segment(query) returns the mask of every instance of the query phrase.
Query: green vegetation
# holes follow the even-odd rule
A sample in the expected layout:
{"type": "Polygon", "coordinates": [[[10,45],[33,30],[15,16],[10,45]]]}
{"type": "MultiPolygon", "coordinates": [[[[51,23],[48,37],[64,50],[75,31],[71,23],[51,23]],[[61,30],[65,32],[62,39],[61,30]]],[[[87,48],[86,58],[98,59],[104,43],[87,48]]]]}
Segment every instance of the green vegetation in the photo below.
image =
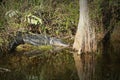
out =
{"type": "MultiPolygon", "coordinates": [[[[41,25],[40,26],[40,30],[42,34],[47,34],[51,36],[57,36],[58,38],[62,37],[63,39],[67,37],[69,37],[69,38],[74,36],[76,31],[78,22],[79,14],[79,7],[78,0],[74,1],[68,1],[50,0],[31,0],[27,1],[21,0],[17,1],[13,0],[9,0],[2,2],[0,6],[1,12],[0,11],[0,16],[1,20],[0,21],[0,25],[1,31],[0,31],[3,35],[3,36],[7,34],[6,38],[8,42],[12,38],[16,35],[16,31],[20,30],[23,31],[27,31],[27,24],[24,22],[23,21],[26,15],[32,14],[36,16],[41,19],[42,19],[43,24],[41,25]],[[10,18],[6,19],[5,15],[8,10],[17,10],[18,12],[19,13],[17,18],[15,17],[10,18]],[[10,36],[12,37],[9,37],[10,36]]],[[[3,38],[2,36],[1,38],[3,38]]]]}
{"type": "MultiPolygon", "coordinates": [[[[23,18],[25,15],[29,15],[30,13],[37,16],[37,17],[42,18],[43,22],[43,25],[41,25],[42,32],[45,32],[50,34],[61,35],[59,34],[63,35],[63,31],[65,35],[69,35],[67,33],[71,34],[73,28],[74,30],[77,26],[77,24],[79,16],[78,17],[79,13],[78,14],[79,10],[78,1],[71,1],[73,2],[67,1],[69,2],[63,1],[62,3],[62,1],[46,0],[47,1],[41,0],[36,1],[34,0],[25,1],[23,0],[17,1],[7,0],[9,1],[5,1],[5,4],[1,3],[1,12],[3,13],[0,13],[1,17],[2,20],[0,22],[2,27],[4,27],[4,28],[12,26],[12,28],[19,27],[25,27],[22,24],[24,23],[18,25],[13,19],[12,21],[14,21],[13,23],[9,23],[9,25],[4,25],[7,24],[5,20],[5,16],[4,16],[7,11],[12,10],[16,10],[21,13],[20,14],[23,18]]],[[[75,33],[74,31],[73,33],[75,33]]]]}
{"type": "MultiPolygon", "coordinates": [[[[24,22],[21,22],[20,23],[20,18],[23,21],[24,17],[27,15],[31,14],[36,16],[41,19],[42,19],[43,24],[39,26],[43,35],[46,34],[50,36],[60,38],[62,39],[69,44],[72,44],[73,40],[73,37],[75,34],[77,27],[79,15],[79,9],[78,0],[73,1],[71,0],[22,0],[8,0],[1,3],[0,4],[0,19],[1,17],[0,24],[0,33],[2,34],[0,37],[0,41],[2,52],[8,51],[7,50],[8,42],[12,40],[16,36],[16,32],[19,30],[23,31],[23,32],[28,30],[26,29],[28,24],[24,22]],[[20,17],[15,18],[13,17],[9,19],[6,19],[5,14],[5,13],[10,10],[17,10],[19,13],[20,17]],[[4,37],[6,40],[8,41],[4,41],[4,37]],[[5,45],[3,45],[3,40],[5,45]]],[[[73,80],[77,80],[78,78],[76,69],[74,64],[74,60],[72,54],[70,53],[74,50],[70,49],[61,49],[54,47],[58,50],[54,50],[53,47],[49,46],[33,46],[28,44],[24,44],[17,47],[15,52],[14,52],[10,54],[15,54],[13,55],[5,54],[0,56],[1,60],[0,62],[1,66],[0,67],[5,67],[11,70],[11,72],[5,72],[3,77],[1,72],[0,79],[11,80],[20,80],[18,79],[27,80],[54,80],[58,79],[63,80],[68,80],[72,79],[73,80]]]]}
{"type": "MultiPolygon", "coordinates": [[[[99,41],[106,36],[109,36],[110,37],[113,31],[116,32],[114,31],[120,22],[119,19],[120,15],[119,14],[120,10],[119,6],[120,7],[119,1],[117,0],[107,0],[106,2],[103,0],[92,0],[94,1],[89,1],[89,6],[90,12],[91,22],[94,28],[95,27],[96,29],[97,37],[99,41]]],[[[114,39],[113,35],[111,39],[114,39]]],[[[118,40],[120,39],[115,38],[118,40]]],[[[110,39],[106,40],[107,41],[110,39]]]]}
{"type": "MultiPolygon", "coordinates": [[[[15,37],[17,31],[28,32],[29,23],[25,22],[24,21],[26,16],[30,14],[34,15],[41,23],[39,26],[41,34],[45,35],[46,34],[50,36],[60,38],[66,42],[67,43],[71,45],[73,44],[74,37],[76,32],[79,19],[79,0],[2,0],[2,2],[0,2],[0,59],[0,67],[4,67],[9,69],[12,71],[10,72],[0,72],[0,79],[7,80],[20,80],[18,79],[27,80],[78,80],[77,72],[75,66],[72,52],[74,51],[70,48],[60,49],[54,50],[54,47],[48,46],[50,45],[44,46],[34,46],[27,44],[21,45],[17,47],[15,52],[13,52],[14,55],[9,54],[5,54],[8,50],[8,46],[10,41],[14,39],[14,35],[15,37]],[[18,11],[18,15],[11,18],[9,18],[5,17],[6,12],[10,10],[14,10],[18,11]],[[2,52],[3,54],[2,56],[1,54],[2,52]]],[[[104,38],[106,44],[110,39],[113,42],[112,47],[108,48],[111,50],[105,50],[110,54],[106,60],[111,60],[110,64],[111,65],[107,65],[109,61],[105,63],[106,66],[104,66],[104,61],[100,62],[102,57],[98,55],[98,61],[94,61],[93,65],[91,61],[86,62],[88,66],[86,67],[85,67],[86,71],[85,73],[87,73],[87,68],[88,67],[90,62],[90,65],[94,66],[97,62],[100,64],[96,65],[96,66],[100,67],[97,69],[99,73],[97,75],[102,72],[104,68],[108,70],[108,66],[110,66],[109,69],[114,70],[111,64],[115,63],[116,66],[119,62],[119,48],[115,47],[120,47],[119,45],[120,41],[120,34],[119,36],[120,30],[120,4],[119,0],[88,0],[89,5],[89,9],[91,21],[90,22],[95,29],[96,35],[98,37],[96,37],[98,41],[103,41],[104,38]],[[114,56],[112,50],[113,48],[116,54],[114,56]],[[117,41],[118,43],[113,44],[117,41]]],[[[99,54],[104,53],[102,49],[104,48],[100,48],[100,52],[98,51],[99,54]]],[[[109,76],[108,72],[104,73],[107,77],[109,76]]],[[[101,80],[104,78],[102,74],[101,76],[100,74],[101,80]]],[[[90,59],[86,58],[84,59],[88,60],[90,59]]],[[[118,67],[115,71],[117,72],[118,67]]],[[[82,60],[84,64],[84,62],[86,61],[82,60]]],[[[115,75],[111,73],[111,75],[113,75],[114,76],[115,75]]],[[[83,66],[87,66],[85,65],[81,65],[83,66]]]]}
{"type": "MultiPolygon", "coordinates": [[[[9,35],[13,37],[18,30],[25,31],[27,31],[27,24],[24,22],[23,21],[26,15],[32,14],[41,19],[42,19],[43,24],[41,25],[40,26],[40,30],[42,34],[47,34],[51,36],[56,36],[59,38],[65,38],[69,36],[69,38],[75,37],[74,36],[77,28],[79,17],[79,1],[77,0],[74,1],[70,0],[65,0],[67,1],[61,0],[63,1],[55,0],[31,0],[27,1],[21,0],[17,1],[13,0],[8,0],[0,3],[0,19],[1,17],[0,24],[0,31],[4,37],[5,34],[7,41],[9,41],[9,35]],[[19,14],[18,15],[19,17],[6,20],[5,15],[6,12],[10,10],[17,10],[19,14]]],[[[96,28],[97,37],[100,42],[105,35],[106,34],[110,32],[111,34],[115,28],[116,29],[117,26],[119,26],[119,5],[120,7],[119,2],[118,0],[110,0],[105,2],[100,0],[95,0],[91,1],[91,0],[87,3],[89,3],[89,9],[91,20],[92,26],[96,28]]],[[[1,38],[3,38],[2,35],[1,38]]],[[[112,37],[114,38],[113,35],[112,37]]],[[[1,45],[1,40],[0,43],[1,45]]]]}

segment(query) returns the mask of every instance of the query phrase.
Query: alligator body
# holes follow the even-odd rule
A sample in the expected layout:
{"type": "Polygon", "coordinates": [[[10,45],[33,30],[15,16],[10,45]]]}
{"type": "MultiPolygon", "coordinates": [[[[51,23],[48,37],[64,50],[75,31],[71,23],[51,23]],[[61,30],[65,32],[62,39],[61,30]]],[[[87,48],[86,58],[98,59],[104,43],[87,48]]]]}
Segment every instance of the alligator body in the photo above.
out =
{"type": "Polygon", "coordinates": [[[38,34],[24,33],[24,34],[20,32],[18,32],[17,35],[11,43],[10,41],[10,45],[9,48],[10,52],[15,50],[15,49],[18,45],[26,43],[31,44],[35,46],[46,45],[59,46],[63,47],[67,47],[70,46],[64,43],[59,39],[52,37],[51,37],[44,35],[38,34]]]}

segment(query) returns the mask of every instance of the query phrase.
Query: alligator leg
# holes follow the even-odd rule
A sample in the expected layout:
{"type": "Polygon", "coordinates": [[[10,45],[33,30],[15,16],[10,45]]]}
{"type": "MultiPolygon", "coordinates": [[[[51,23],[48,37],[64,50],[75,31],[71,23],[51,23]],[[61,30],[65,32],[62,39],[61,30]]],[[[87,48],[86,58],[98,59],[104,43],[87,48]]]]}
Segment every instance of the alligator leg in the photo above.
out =
{"type": "Polygon", "coordinates": [[[14,40],[9,43],[9,52],[13,52],[16,48],[18,45],[23,44],[24,44],[23,38],[22,37],[22,33],[21,32],[17,32],[17,35],[14,39],[14,40]]]}

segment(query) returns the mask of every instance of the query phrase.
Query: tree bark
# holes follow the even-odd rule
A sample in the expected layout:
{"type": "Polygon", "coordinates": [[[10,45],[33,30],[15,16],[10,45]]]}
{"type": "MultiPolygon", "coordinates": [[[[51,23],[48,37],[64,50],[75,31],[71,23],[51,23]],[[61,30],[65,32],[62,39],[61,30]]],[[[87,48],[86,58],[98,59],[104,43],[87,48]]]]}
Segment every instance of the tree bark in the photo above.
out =
{"type": "Polygon", "coordinates": [[[79,22],[77,32],[75,38],[75,40],[73,46],[74,49],[78,50],[79,55],[80,54],[84,52],[90,52],[95,51],[97,46],[95,38],[95,30],[94,29],[90,24],[89,14],[88,16],[89,13],[88,8],[87,4],[88,6],[87,0],[81,0],[79,1],[80,3],[80,11],[79,22]]]}
{"type": "Polygon", "coordinates": [[[77,32],[75,38],[75,40],[73,46],[74,49],[78,50],[78,54],[73,54],[74,56],[75,63],[78,73],[79,79],[82,80],[91,80],[93,79],[94,69],[94,60],[95,62],[93,54],[87,54],[90,53],[96,50],[96,45],[95,36],[95,32],[94,28],[90,25],[90,21],[89,16],[88,8],[87,4],[88,6],[87,0],[81,0],[79,1],[80,3],[80,11],[79,22],[77,32]],[[85,53],[86,54],[81,54],[81,53],[85,53]],[[82,55],[77,55],[80,54],[82,55]]]}

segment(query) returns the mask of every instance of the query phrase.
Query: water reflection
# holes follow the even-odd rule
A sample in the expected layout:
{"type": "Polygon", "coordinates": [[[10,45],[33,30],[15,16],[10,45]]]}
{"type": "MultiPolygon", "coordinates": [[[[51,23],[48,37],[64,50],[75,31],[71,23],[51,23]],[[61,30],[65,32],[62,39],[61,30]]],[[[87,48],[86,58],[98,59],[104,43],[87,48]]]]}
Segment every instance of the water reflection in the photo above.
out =
{"type": "Polygon", "coordinates": [[[80,80],[120,80],[120,56],[119,51],[120,53],[120,47],[119,43],[114,44],[116,43],[112,44],[102,45],[102,48],[101,45],[97,53],[96,54],[90,53],[83,54],[80,56],[79,56],[76,54],[74,54],[75,61],[78,73],[80,80]]]}
{"type": "MultiPolygon", "coordinates": [[[[0,56],[1,60],[0,61],[0,67],[10,69],[10,72],[0,72],[0,80],[79,80],[80,77],[80,80],[120,80],[120,56],[119,51],[120,53],[120,47],[119,43],[113,43],[106,48],[100,47],[97,53],[98,54],[83,54],[80,56],[74,54],[75,60],[75,64],[74,61],[73,54],[71,54],[69,49],[61,50],[62,51],[52,53],[48,52],[45,53],[33,58],[27,56],[19,55],[20,54],[10,55],[12,54],[2,57],[4,56],[0,56]],[[77,69],[76,71],[75,65],[76,63],[77,69]],[[77,73],[77,71],[79,75],[79,79],[77,73]]],[[[106,47],[105,45],[104,47],[106,47]]]]}
{"type": "Polygon", "coordinates": [[[14,55],[10,55],[5,57],[1,57],[0,63],[0,67],[2,67],[7,68],[11,70],[11,72],[6,72],[0,73],[0,79],[5,80],[79,80],[77,74],[76,69],[74,65],[74,61],[73,57],[71,53],[69,53],[69,49],[67,52],[67,50],[63,50],[61,51],[52,53],[48,52],[45,53],[33,58],[31,57],[21,55],[17,54],[13,56],[14,55]]]}

